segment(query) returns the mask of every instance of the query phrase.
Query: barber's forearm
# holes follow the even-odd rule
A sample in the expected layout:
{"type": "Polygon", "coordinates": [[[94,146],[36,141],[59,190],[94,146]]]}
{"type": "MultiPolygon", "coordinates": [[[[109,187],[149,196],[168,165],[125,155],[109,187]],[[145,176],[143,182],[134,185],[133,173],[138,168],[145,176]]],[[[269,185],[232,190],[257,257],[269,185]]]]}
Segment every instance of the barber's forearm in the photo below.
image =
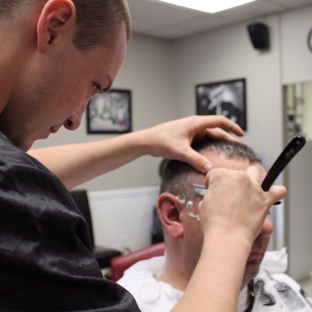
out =
{"type": "Polygon", "coordinates": [[[251,248],[251,244],[241,236],[233,237],[225,234],[221,233],[210,234],[205,241],[201,257],[187,288],[182,298],[172,311],[176,312],[201,311],[226,312],[236,311],[237,307],[237,299],[239,294],[246,263],[251,248]]]}
{"type": "Polygon", "coordinates": [[[65,145],[31,150],[28,153],[36,158],[58,176],[68,189],[72,188],[91,179],[122,166],[147,153],[147,149],[144,140],[144,136],[137,132],[127,134],[109,139],[86,143],[65,145]]]}
{"type": "Polygon", "coordinates": [[[188,162],[200,171],[206,173],[210,165],[209,161],[202,155],[194,151],[190,146],[193,140],[196,135],[202,136],[208,133],[216,138],[229,138],[231,136],[218,127],[227,129],[238,135],[243,135],[243,132],[236,123],[223,116],[191,116],[185,118],[172,121],[165,123],[146,129],[123,135],[115,138],[88,143],[83,143],[74,145],[54,147],[38,150],[32,150],[28,152],[39,160],[44,164],[60,178],[67,188],[71,188],[102,174],[115,169],[141,156],[145,155],[160,156],[165,158],[176,159],[188,162]]]}

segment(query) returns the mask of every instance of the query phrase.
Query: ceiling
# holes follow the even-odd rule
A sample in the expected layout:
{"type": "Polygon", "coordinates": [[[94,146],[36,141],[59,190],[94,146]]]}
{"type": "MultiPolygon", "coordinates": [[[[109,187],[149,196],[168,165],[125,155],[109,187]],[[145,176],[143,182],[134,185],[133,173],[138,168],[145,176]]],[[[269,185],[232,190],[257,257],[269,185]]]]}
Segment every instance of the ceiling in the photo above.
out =
{"type": "Polygon", "coordinates": [[[262,20],[269,15],[309,5],[312,5],[312,0],[259,0],[239,7],[214,14],[209,14],[191,10],[152,0],[128,0],[130,11],[132,17],[133,31],[135,33],[167,39],[176,39],[202,32],[231,25],[238,23],[245,22],[251,23],[262,20]]]}

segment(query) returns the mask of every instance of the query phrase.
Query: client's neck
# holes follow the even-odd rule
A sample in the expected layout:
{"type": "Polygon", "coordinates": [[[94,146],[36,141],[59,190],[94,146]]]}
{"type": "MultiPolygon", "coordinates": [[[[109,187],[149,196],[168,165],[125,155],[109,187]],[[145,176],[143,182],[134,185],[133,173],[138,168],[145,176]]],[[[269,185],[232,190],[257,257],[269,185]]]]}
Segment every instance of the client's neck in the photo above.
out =
{"type": "Polygon", "coordinates": [[[166,257],[164,266],[156,277],[157,280],[170,284],[174,288],[181,291],[185,291],[191,277],[191,275],[185,267],[185,264],[181,256],[177,257],[174,253],[167,252],[167,247],[166,249],[166,257]]]}

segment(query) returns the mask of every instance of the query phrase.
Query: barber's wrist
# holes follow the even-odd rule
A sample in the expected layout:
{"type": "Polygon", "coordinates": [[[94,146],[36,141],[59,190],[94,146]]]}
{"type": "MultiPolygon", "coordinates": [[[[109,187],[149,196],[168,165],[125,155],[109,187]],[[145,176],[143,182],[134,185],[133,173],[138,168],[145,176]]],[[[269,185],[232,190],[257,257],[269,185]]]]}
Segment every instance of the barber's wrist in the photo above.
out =
{"type": "Polygon", "coordinates": [[[241,231],[230,232],[223,229],[212,229],[204,234],[204,246],[207,246],[207,248],[215,248],[216,250],[221,249],[231,250],[238,253],[241,257],[245,257],[247,259],[252,247],[253,241],[250,237],[246,235],[241,231]]]}
{"type": "Polygon", "coordinates": [[[140,150],[140,154],[142,155],[146,155],[157,156],[153,149],[155,148],[153,145],[152,140],[153,138],[150,132],[150,128],[146,128],[148,129],[144,129],[134,132],[133,133],[133,142],[138,150],[140,150]]]}

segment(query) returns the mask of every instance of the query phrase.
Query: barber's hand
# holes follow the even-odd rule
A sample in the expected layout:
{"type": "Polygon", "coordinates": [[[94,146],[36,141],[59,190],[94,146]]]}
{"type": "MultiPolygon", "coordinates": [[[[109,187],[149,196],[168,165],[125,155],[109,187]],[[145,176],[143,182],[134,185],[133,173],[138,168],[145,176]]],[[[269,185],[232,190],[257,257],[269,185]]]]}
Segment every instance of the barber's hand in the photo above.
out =
{"type": "Polygon", "coordinates": [[[211,166],[210,162],[207,158],[193,150],[190,146],[194,138],[202,138],[207,135],[213,138],[233,140],[237,140],[234,137],[222,129],[230,131],[239,136],[243,136],[244,132],[238,125],[222,115],[213,116],[192,116],[161,124],[142,131],[146,134],[144,137],[146,141],[143,144],[147,147],[148,151],[147,153],[153,156],[159,156],[170,159],[176,159],[182,161],[187,162],[201,172],[206,173],[211,166]]]}
{"type": "Polygon", "coordinates": [[[233,236],[233,240],[238,235],[246,238],[251,245],[261,231],[263,223],[272,204],[281,199],[286,195],[286,188],[282,186],[277,186],[273,185],[268,192],[264,192],[261,188],[260,183],[262,178],[259,169],[254,166],[250,166],[247,171],[238,171],[219,168],[210,170],[206,177],[205,183],[209,186],[207,192],[199,206],[199,210],[202,230],[205,235],[209,235],[210,231],[216,231],[222,235],[226,233],[233,236]]]}

